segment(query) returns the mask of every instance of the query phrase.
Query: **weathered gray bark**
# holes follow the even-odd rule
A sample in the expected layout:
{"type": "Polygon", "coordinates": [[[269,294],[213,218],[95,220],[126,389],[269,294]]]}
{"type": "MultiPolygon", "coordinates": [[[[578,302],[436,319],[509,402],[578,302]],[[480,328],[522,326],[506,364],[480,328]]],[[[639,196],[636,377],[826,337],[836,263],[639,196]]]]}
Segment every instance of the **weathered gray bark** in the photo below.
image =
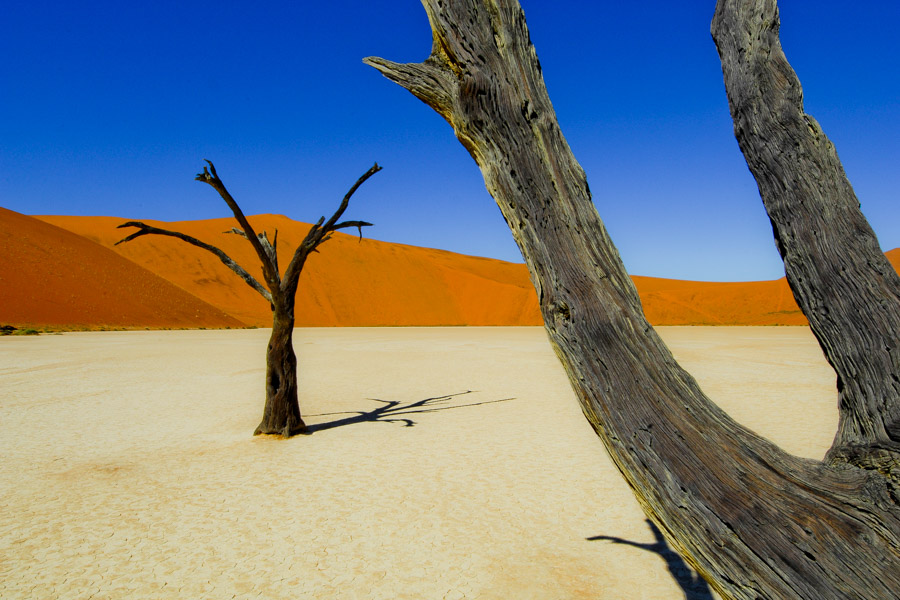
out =
{"type": "Polygon", "coordinates": [[[828,460],[879,469],[897,468],[900,451],[900,355],[898,347],[900,328],[900,279],[882,252],[847,178],[833,146],[813,117],[804,113],[801,85],[780,47],[778,7],[775,0],[719,1],[712,27],[723,68],[736,137],[759,187],[793,293],[837,375],[841,421],[828,460]]]}
{"type": "Polygon", "coordinates": [[[339,221],[349,204],[349,200],[362,183],[382,168],[376,164],[360,177],[347,193],[336,211],[328,221],[323,217],[313,226],[295,251],[283,277],[279,272],[277,250],[277,230],[270,243],[266,232],[256,233],[218,175],[212,163],[207,161],[208,165],[195,179],[207,183],[217,191],[232,211],[241,228],[233,228],[230,232],[245,238],[251,243],[261,263],[265,287],[219,248],[182,233],[161,229],[136,221],[124,222],[119,228],[134,227],[139,230],[116,243],[124,243],[145,235],[153,234],[174,237],[212,253],[269,302],[273,313],[273,328],[267,348],[266,399],[262,420],[253,435],[273,434],[289,437],[307,430],[299,409],[297,374],[297,361],[292,342],[295,301],[299,278],[308,255],[329,239],[334,231],[355,226],[361,234],[361,228],[372,224],[361,221],[339,221]]]}
{"type": "MultiPolygon", "coordinates": [[[[373,57],[365,61],[430,105],[450,123],[457,137],[475,159],[522,252],[538,294],[547,331],[587,417],[646,512],[677,551],[725,598],[894,598],[900,588],[900,511],[895,480],[883,468],[872,470],[794,458],[732,420],[704,395],[693,378],[680,367],[643,315],[638,295],[593,205],[587,181],[559,129],[520,7],[513,0],[423,0],[433,31],[433,52],[424,63],[400,64],[373,57]]],[[[783,245],[810,243],[800,236],[779,241],[783,245]]],[[[860,268],[862,285],[877,285],[860,268]]],[[[818,292],[826,308],[831,295],[818,292]]],[[[851,351],[862,365],[867,357],[851,351]]],[[[887,311],[898,311],[896,297],[887,311]]],[[[888,339],[900,330],[885,329],[888,339]]]]}

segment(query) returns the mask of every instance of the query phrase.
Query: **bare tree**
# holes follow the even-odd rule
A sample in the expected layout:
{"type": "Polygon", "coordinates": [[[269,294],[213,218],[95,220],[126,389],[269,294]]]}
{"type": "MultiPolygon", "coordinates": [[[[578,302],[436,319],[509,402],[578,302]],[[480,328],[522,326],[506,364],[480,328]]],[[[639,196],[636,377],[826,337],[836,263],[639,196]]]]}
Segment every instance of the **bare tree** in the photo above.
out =
{"type": "Polygon", "coordinates": [[[799,82],[785,59],[778,40],[779,19],[775,0],[719,0],[713,24],[738,138],[761,188],[794,293],[838,376],[842,426],[824,462],[793,457],[731,419],[703,394],[695,380],[680,367],[644,316],[638,296],[592,202],[586,178],[560,131],[522,13],[516,0],[423,0],[433,33],[433,52],[423,63],[399,64],[375,57],[364,60],[437,111],[476,161],[520,248],[536,287],[547,331],[587,417],[646,512],[668,541],[724,598],[803,598],[807,599],[894,598],[900,593],[900,357],[900,281],[880,252],[832,148],[816,122],[802,112],[799,82]]]}
{"type": "Polygon", "coordinates": [[[232,211],[240,227],[225,233],[235,233],[249,241],[260,260],[265,286],[218,248],[185,234],[158,228],[136,221],[125,222],[118,228],[135,227],[138,231],[119,241],[116,245],[150,234],[171,236],[211,252],[269,302],[273,315],[273,327],[267,350],[266,383],[266,401],[262,420],[253,434],[278,434],[288,437],[307,430],[298,408],[297,361],[292,342],[295,301],[299,278],[308,256],[340,229],[356,227],[362,237],[361,227],[373,225],[363,221],[339,221],[349,204],[350,199],[360,185],[382,168],[376,164],[360,177],[346,194],[338,208],[328,221],[323,217],[313,225],[294,253],[283,275],[279,271],[277,248],[277,229],[271,242],[265,231],[256,233],[218,175],[212,162],[207,160],[208,166],[194,179],[207,183],[216,190],[232,211]]]}

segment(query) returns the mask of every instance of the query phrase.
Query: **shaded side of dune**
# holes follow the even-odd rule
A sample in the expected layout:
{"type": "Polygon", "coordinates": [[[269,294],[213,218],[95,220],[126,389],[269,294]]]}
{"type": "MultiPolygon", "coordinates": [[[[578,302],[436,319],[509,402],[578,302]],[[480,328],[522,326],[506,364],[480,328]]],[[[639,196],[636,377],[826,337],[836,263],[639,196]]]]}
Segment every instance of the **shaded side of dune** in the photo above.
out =
{"type": "MultiPolygon", "coordinates": [[[[542,325],[537,298],[524,265],[338,234],[307,262],[302,276],[296,310],[297,326],[347,326],[542,325]]],[[[127,219],[111,217],[42,216],[38,218],[80,235],[110,249],[246,324],[266,327],[272,323],[268,304],[211,254],[170,237],[146,236],[124,245],[113,245],[129,232],[115,228],[127,219]]],[[[795,302],[785,279],[754,282],[697,282],[635,276],[635,281],[647,315],[653,325],[804,325],[808,323],[795,302]]],[[[184,232],[223,249],[256,277],[261,278],[258,260],[246,240],[227,232],[234,224],[231,218],[169,223],[146,221],[163,228],[184,232]]],[[[278,231],[279,261],[284,270],[292,252],[311,226],[279,215],[258,215],[249,218],[256,230],[278,231]]],[[[900,248],[886,253],[896,268],[900,260],[900,248]]]]}
{"type": "Polygon", "coordinates": [[[242,322],[110,250],[71,232],[31,217],[0,208],[0,324],[27,327],[63,329],[134,328],[211,328],[244,327],[242,322]]]}

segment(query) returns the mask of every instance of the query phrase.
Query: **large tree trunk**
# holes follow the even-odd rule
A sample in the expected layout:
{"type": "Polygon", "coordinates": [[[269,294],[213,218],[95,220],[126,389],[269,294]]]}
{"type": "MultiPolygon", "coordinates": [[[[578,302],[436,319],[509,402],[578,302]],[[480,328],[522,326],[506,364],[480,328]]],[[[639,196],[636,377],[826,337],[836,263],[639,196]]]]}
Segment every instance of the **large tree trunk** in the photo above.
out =
{"type": "Polygon", "coordinates": [[[293,294],[275,299],[272,332],[267,349],[266,382],[266,400],[262,420],[253,435],[276,434],[288,437],[306,431],[306,426],[301,417],[298,400],[297,361],[292,342],[294,324],[293,303],[293,294]]]}
{"type": "Polygon", "coordinates": [[[900,459],[900,354],[897,349],[900,326],[900,279],[881,250],[832,145],[814,118],[804,113],[801,84],[782,51],[779,39],[779,18],[776,0],[719,1],[711,29],[720,54],[736,138],[756,179],[784,262],[788,282],[827,358],[836,371],[839,393],[840,425],[828,458],[833,463],[846,462],[867,468],[889,470],[900,459]]]}
{"type": "MultiPolygon", "coordinates": [[[[896,484],[887,467],[869,471],[847,463],[832,465],[793,457],[738,424],[706,398],[693,378],[680,367],[643,315],[638,295],[593,205],[587,181],[559,129],[521,9],[515,1],[467,0],[423,0],[434,34],[433,54],[422,64],[399,64],[371,57],[367,62],[429,104],[451,124],[458,138],[475,159],[522,252],[538,294],[547,331],[587,417],[646,512],[677,551],[725,598],[894,598],[900,588],[900,520],[896,484]]],[[[886,332],[896,340],[898,328],[886,332]]],[[[899,311],[896,299],[888,311],[899,311]]]]}

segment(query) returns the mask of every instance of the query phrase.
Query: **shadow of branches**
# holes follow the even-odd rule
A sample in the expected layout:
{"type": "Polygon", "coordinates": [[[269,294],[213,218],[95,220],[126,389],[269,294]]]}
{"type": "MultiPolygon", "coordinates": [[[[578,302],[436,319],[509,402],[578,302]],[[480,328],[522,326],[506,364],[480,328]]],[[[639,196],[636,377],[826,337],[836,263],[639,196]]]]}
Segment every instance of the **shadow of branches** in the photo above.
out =
{"type": "Polygon", "coordinates": [[[673,577],[684,592],[686,600],[713,600],[714,598],[708,584],[685,563],[681,556],[670,548],[659,530],[651,520],[645,520],[654,535],[656,541],[652,543],[640,543],[613,536],[606,536],[602,535],[586,538],[589,541],[607,540],[614,543],[627,545],[655,553],[662,557],[673,577]]]}
{"type": "Polygon", "coordinates": [[[338,427],[368,422],[402,423],[404,427],[414,427],[417,423],[407,415],[433,412],[505,402],[515,398],[508,398],[463,404],[447,404],[454,399],[474,392],[470,390],[462,392],[434,397],[412,402],[391,401],[372,398],[367,399],[382,404],[368,411],[349,411],[308,415],[303,416],[314,417],[349,415],[332,421],[308,425],[305,433],[309,434],[338,427]]]}

